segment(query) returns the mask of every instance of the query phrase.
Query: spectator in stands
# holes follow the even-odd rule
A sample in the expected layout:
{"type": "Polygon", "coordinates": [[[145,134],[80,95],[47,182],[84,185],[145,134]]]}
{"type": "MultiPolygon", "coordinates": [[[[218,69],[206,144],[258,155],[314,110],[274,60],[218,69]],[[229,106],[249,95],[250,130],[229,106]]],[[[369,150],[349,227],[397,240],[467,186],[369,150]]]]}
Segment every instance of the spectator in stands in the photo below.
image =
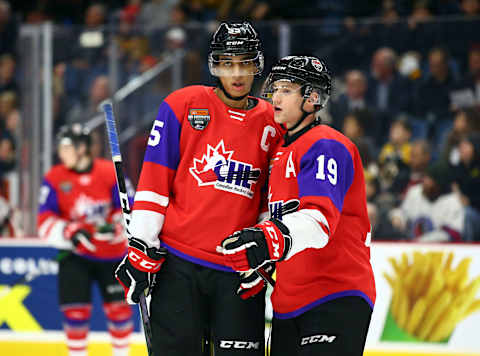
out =
{"type": "Polygon", "coordinates": [[[464,109],[456,113],[452,129],[447,133],[441,146],[441,158],[452,166],[456,166],[460,163],[459,144],[462,138],[469,133],[480,132],[480,110],[473,108],[464,109]]]}
{"type": "Polygon", "coordinates": [[[411,127],[406,117],[402,116],[394,121],[390,127],[389,138],[388,142],[382,147],[379,157],[379,164],[380,168],[379,177],[383,191],[396,194],[403,192],[407,185],[409,180],[409,170],[408,166],[410,162],[411,150],[411,145],[410,141],[412,133],[411,127]]]}
{"type": "MultiPolygon", "coordinates": [[[[369,157],[374,157],[376,153],[375,145],[371,137],[367,135],[370,125],[372,125],[373,119],[371,113],[366,109],[356,109],[347,114],[343,120],[343,123],[341,132],[351,140],[355,142],[357,146],[361,145],[365,156],[366,155],[369,157]]],[[[362,155],[362,160],[366,159],[362,155]]]]}
{"type": "Polygon", "coordinates": [[[16,46],[18,31],[18,25],[11,13],[10,4],[6,1],[0,0],[0,55],[7,53],[14,54],[16,53],[16,46]]]}
{"type": "Polygon", "coordinates": [[[455,15],[459,14],[460,10],[460,5],[458,1],[459,0],[437,0],[432,2],[432,7],[434,11],[437,15],[455,15]]]}
{"type": "Polygon", "coordinates": [[[450,95],[450,91],[455,87],[456,82],[449,68],[449,55],[445,49],[437,47],[430,50],[428,57],[429,76],[425,77],[418,85],[415,92],[415,113],[417,117],[428,121],[430,125],[430,133],[436,140],[440,139],[446,128],[451,125],[452,117],[450,95]]]}
{"type": "Polygon", "coordinates": [[[411,145],[410,155],[409,174],[409,180],[405,190],[403,194],[407,193],[409,188],[415,185],[422,183],[427,169],[431,161],[431,146],[428,141],[423,139],[415,140],[411,145]]]}
{"type": "Polygon", "coordinates": [[[411,188],[399,208],[395,209],[390,212],[390,218],[393,226],[398,229],[406,232],[410,238],[423,242],[457,241],[461,241],[464,224],[465,210],[458,194],[451,191],[450,186],[452,182],[451,172],[448,166],[437,163],[429,167],[422,183],[411,188]]]}
{"type": "MultiPolygon", "coordinates": [[[[72,108],[67,115],[67,123],[72,123],[79,122],[84,123],[98,114],[98,107],[102,101],[110,97],[110,90],[108,78],[106,75],[100,75],[94,79],[89,91],[89,99],[87,103],[79,103],[72,108]]],[[[90,150],[93,157],[95,158],[102,157],[104,148],[103,145],[104,131],[103,127],[101,127],[91,132],[92,142],[90,150]]]]}
{"type": "Polygon", "coordinates": [[[72,54],[74,67],[84,71],[83,75],[89,75],[92,73],[98,74],[99,71],[107,72],[107,59],[106,46],[108,38],[103,27],[106,21],[106,7],[100,3],[92,3],[87,9],[84,16],[84,24],[78,36],[77,42],[74,47],[74,51],[72,54]]]}
{"type": "Polygon", "coordinates": [[[393,122],[390,128],[389,136],[389,140],[382,148],[379,157],[379,161],[382,165],[385,162],[390,159],[396,159],[397,157],[406,164],[409,164],[410,160],[411,146],[410,140],[412,132],[410,124],[405,116],[400,116],[393,122]]]}
{"type": "Polygon", "coordinates": [[[19,89],[15,80],[15,73],[16,63],[14,57],[10,54],[4,54],[0,56],[0,93],[6,91],[12,91],[18,94],[19,93],[19,89]]]}
{"type": "Polygon", "coordinates": [[[12,135],[7,130],[2,130],[0,133],[0,180],[15,167],[15,141],[12,135]]]}
{"type": "Polygon", "coordinates": [[[368,94],[369,98],[375,107],[380,111],[395,113],[408,111],[409,103],[408,83],[398,75],[396,68],[396,62],[397,58],[395,52],[390,48],[384,47],[377,50],[372,57],[371,70],[371,75],[368,84],[368,94]]]}
{"type": "Polygon", "coordinates": [[[87,103],[81,103],[77,105],[69,112],[68,117],[68,123],[80,122],[84,122],[98,113],[98,107],[101,102],[106,99],[110,96],[110,91],[108,77],[105,75],[100,75],[94,79],[91,85],[89,92],[89,99],[87,103]]]}
{"type": "Polygon", "coordinates": [[[452,107],[454,110],[461,109],[468,107],[476,106],[480,109],[480,45],[470,49],[468,56],[468,72],[466,75],[451,94],[452,98],[452,107]]]}
{"type": "Polygon", "coordinates": [[[408,48],[411,50],[417,51],[425,56],[428,49],[439,44],[440,36],[440,24],[434,21],[434,17],[430,9],[430,0],[414,0],[412,13],[409,15],[408,19],[409,37],[407,38],[408,44],[408,48]]]}
{"type": "Polygon", "coordinates": [[[480,5],[478,0],[461,0],[461,9],[464,15],[468,17],[474,17],[479,15],[480,13],[480,5]]]}
{"type": "Polygon", "coordinates": [[[338,130],[341,130],[343,126],[343,120],[346,115],[356,109],[366,109],[370,107],[370,104],[367,100],[366,94],[367,92],[367,79],[361,70],[350,70],[345,75],[345,92],[341,94],[337,99],[332,101],[329,106],[329,111],[332,118],[332,126],[338,130]]]}
{"type": "Polygon", "coordinates": [[[395,52],[390,48],[384,47],[377,50],[372,57],[371,68],[371,74],[368,83],[367,97],[369,102],[373,105],[374,110],[379,114],[379,120],[381,125],[377,139],[377,143],[382,143],[381,141],[388,131],[391,122],[391,118],[400,113],[405,113],[409,111],[410,101],[410,94],[409,82],[397,73],[396,62],[397,58],[395,52]]]}
{"type": "Polygon", "coordinates": [[[149,31],[166,26],[171,24],[172,20],[171,13],[174,7],[179,4],[180,0],[153,0],[143,3],[140,12],[137,19],[137,23],[143,27],[147,31],[149,31]]]}
{"type": "Polygon", "coordinates": [[[10,114],[11,113],[15,110],[17,109],[17,95],[12,91],[7,91],[0,94],[0,126],[1,128],[5,128],[7,119],[10,114]]]}
{"type": "Polygon", "coordinates": [[[452,21],[449,21],[444,24],[444,32],[442,38],[444,42],[448,44],[451,55],[461,61],[462,68],[467,68],[467,63],[465,63],[465,51],[472,47],[480,45],[480,40],[478,34],[480,30],[480,20],[478,16],[480,12],[479,0],[461,0],[461,14],[463,18],[452,21]]]}
{"type": "Polygon", "coordinates": [[[465,207],[464,241],[480,241],[480,133],[474,133],[466,136],[462,139],[459,146],[460,160],[460,164],[455,170],[456,176],[455,180],[462,202],[465,207]]]}

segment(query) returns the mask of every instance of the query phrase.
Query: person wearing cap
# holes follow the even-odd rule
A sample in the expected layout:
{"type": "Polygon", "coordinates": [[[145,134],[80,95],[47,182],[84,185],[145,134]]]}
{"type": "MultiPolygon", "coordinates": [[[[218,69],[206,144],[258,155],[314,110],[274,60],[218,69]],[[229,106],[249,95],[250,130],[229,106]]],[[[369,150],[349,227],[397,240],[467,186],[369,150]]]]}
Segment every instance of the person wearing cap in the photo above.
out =
{"type": "Polygon", "coordinates": [[[459,194],[451,190],[454,177],[451,173],[451,169],[441,161],[433,163],[428,167],[421,184],[419,184],[410,188],[400,206],[390,212],[390,218],[393,225],[397,228],[407,233],[410,239],[423,242],[438,242],[453,241],[458,242],[463,240],[462,234],[464,226],[465,210],[462,204],[459,194]]]}

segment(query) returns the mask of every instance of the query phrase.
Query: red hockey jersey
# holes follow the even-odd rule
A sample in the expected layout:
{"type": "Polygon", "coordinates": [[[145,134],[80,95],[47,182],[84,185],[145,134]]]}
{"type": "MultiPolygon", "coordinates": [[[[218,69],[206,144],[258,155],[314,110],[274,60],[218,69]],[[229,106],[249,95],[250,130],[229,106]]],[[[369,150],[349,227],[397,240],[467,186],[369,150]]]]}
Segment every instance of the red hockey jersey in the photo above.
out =
{"type": "MultiPolygon", "coordinates": [[[[219,270],[232,271],[225,263],[223,255],[215,250],[223,239],[235,231],[256,224],[261,208],[261,191],[264,186],[273,149],[281,139],[281,129],[273,120],[273,110],[270,104],[262,100],[251,98],[258,101],[256,106],[248,110],[234,109],[224,104],[216,95],[213,87],[199,86],[190,86],[174,92],[167,97],[161,105],[149,137],[132,213],[132,219],[129,229],[132,235],[143,240],[150,246],[158,247],[161,243],[172,253],[189,261],[219,270]]],[[[265,216],[268,210],[265,203],[265,216]]]]}
{"type": "Polygon", "coordinates": [[[272,295],[272,301],[275,317],[284,319],[295,317],[324,302],[344,296],[361,296],[373,307],[375,300],[375,285],[370,260],[370,226],[366,206],[365,185],[361,160],[356,146],[339,132],[325,125],[318,125],[308,130],[292,142],[279,148],[272,162],[269,184],[269,208],[271,217],[280,219],[289,228],[292,239],[292,247],[285,260],[277,264],[277,282],[272,295]]]}
{"type": "MultiPolygon", "coordinates": [[[[90,171],[82,173],[67,169],[64,165],[56,165],[47,173],[40,189],[38,221],[38,230],[40,237],[56,248],[69,250],[73,249],[72,243],[64,238],[64,228],[68,222],[83,220],[98,227],[103,226],[107,223],[112,223],[113,217],[121,214],[121,208],[116,181],[115,172],[112,162],[102,159],[95,159],[90,171]]],[[[127,242],[125,235],[122,231],[103,233],[97,231],[91,242],[96,246],[96,252],[92,253],[86,249],[75,250],[75,252],[84,257],[95,260],[119,260],[125,255],[127,242]]],[[[133,195],[131,188],[129,194],[133,195]]]]}

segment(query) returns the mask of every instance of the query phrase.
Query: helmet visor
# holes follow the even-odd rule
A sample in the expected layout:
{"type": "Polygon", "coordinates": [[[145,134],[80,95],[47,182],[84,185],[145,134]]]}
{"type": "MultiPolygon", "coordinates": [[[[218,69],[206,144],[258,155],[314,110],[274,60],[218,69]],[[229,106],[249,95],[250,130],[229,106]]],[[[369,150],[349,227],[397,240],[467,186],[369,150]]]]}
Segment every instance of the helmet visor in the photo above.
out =
{"type": "Polygon", "coordinates": [[[210,73],[214,76],[218,77],[241,76],[247,76],[260,74],[263,70],[264,62],[263,55],[259,52],[253,55],[244,54],[238,55],[216,55],[210,54],[208,59],[210,73]]]}
{"type": "Polygon", "coordinates": [[[323,108],[327,103],[329,96],[324,90],[313,85],[303,79],[290,74],[286,74],[270,73],[265,82],[261,92],[261,97],[271,102],[274,95],[283,96],[291,95],[297,93],[299,93],[305,99],[309,98],[314,99],[313,104],[321,106],[323,108]],[[316,95],[312,96],[312,92],[316,92],[316,95]]]}

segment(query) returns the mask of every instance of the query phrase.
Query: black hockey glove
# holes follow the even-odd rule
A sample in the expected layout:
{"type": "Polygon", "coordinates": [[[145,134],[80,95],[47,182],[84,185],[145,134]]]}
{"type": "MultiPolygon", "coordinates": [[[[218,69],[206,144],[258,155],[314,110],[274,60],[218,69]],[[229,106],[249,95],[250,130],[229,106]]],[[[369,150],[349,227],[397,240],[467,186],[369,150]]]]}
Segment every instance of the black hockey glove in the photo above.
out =
{"type": "Polygon", "coordinates": [[[291,247],[291,239],[288,228],[278,220],[268,220],[251,228],[247,228],[236,232],[222,241],[221,251],[226,256],[226,263],[233,269],[240,272],[246,272],[260,267],[269,262],[281,261],[285,258],[291,247]]]}
{"type": "Polygon", "coordinates": [[[157,249],[153,247],[148,247],[141,239],[131,238],[129,240],[128,254],[124,258],[115,271],[115,277],[123,287],[125,292],[125,298],[128,304],[137,304],[140,300],[140,295],[146,291],[148,296],[155,283],[155,275],[160,269],[165,259],[167,252],[165,248],[157,249]]]}
{"type": "Polygon", "coordinates": [[[74,221],[76,222],[71,222],[66,225],[63,232],[66,239],[70,240],[74,246],[76,251],[81,253],[85,253],[87,251],[92,253],[96,252],[96,247],[91,241],[92,237],[95,233],[96,229],[94,225],[87,223],[83,221],[74,221]]]}
{"type": "MultiPolygon", "coordinates": [[[[258,274],[253,271],[248,272],[240,272],[240,284],[238,289],[236,293],[243,299],[247,299],[256,295],[262,292],[266,287],[266,282],[258,274]]],[[[275,271],[275,267],[274,263],[269,263],[264,266],[264,271],[267,272],[271,277],[275,271]]]]}

